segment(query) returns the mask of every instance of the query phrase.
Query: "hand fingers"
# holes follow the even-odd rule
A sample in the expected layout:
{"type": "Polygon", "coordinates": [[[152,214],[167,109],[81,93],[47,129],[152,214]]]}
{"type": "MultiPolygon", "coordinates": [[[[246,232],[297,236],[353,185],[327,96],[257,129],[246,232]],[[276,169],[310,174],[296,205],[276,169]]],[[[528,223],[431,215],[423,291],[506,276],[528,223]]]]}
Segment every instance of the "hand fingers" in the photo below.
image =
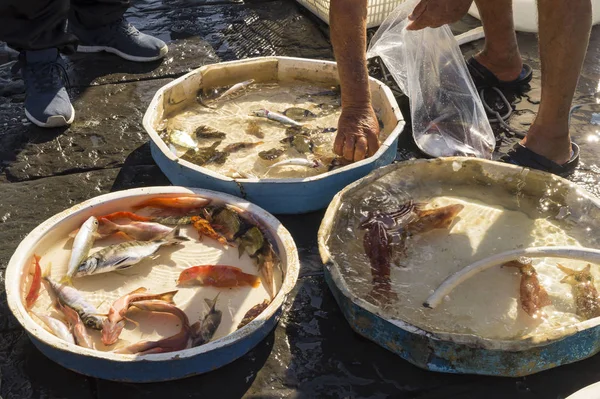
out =
{"type": "Polygon", "coordinates": [[[368,151],[367,156],[372,156],[376,153],[380,146],[378,135],[374,134],[369,134],[367,135],[368,151]]]}
{"type": "Polygon", "coordinates": [[[409,23],[406,27],[406,30],[412,31],[415,30],[420,30],[430,26],[432,23],[430,19],[426,15],[422,15],[417,18],[409,23]]]}
{"type": "Polygon", "coordinates": [[[353,161],[355,144],[356,142],[354,136],[350,136],[345,139],[345,142],[343,152],[343,156],[346,160],[350,161],[353,161]]]}
{"type": "Polygon", "coordinates": [[[420,17],[425,11],[427,7],[426,6],[426,0],[421,0],[415,7],[413,11],[408,17],[409,21],[413,21],[420,17]]]}
{"type": "Polygon", "coordinates": [[[367,139],[364,137],[359,137],[356,143],[354,151],[354,161],[358,161],[362,160],[366,157],[367,149],[367,139]]]}
{"type": "Polygon", "coordinates": [[[342,132],[339,129],[338,132],[335,138],[334,144],[334,148],[333,149],[335,154],[339,156],[343,156],[343,151],[345,139],[345,137],[342,132]]]}

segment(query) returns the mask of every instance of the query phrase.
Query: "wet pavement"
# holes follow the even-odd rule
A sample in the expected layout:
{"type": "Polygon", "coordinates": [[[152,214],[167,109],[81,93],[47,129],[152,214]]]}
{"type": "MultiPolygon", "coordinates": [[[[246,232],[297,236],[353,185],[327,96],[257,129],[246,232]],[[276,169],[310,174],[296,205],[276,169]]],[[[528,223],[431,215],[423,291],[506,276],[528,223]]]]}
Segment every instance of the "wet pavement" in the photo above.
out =
{"type": "MultiPolygon", "coordinates": [[[[280,55],[332,59],[327,27],[291,0],[251,1],[136,0],[127,15],[141,29],[169,41],[170,53],[165,61],[148,64],[131,64],[111,55],[72,55],[67,62],[77,118],[69,129],[40,130],[26,121],[22,112],[23,82],[9,71],[17,55],[0,43],[0,240],[0,270],[4,270],[18,243],[37,225],[54,214],[84,200],[108,192],[143,186],[170,184],[152,160],[140,119],[156,89],[190,70],[209,63],[265,55],[280,55]]],[[[163,398],[175,395],[179,398],[238,398],[321,397],[344,398],[562,398],[600,379],[600,356],[524,378],[498,378],[434,373],[421,370],[351,331],[323,280],[321,261],[315,244],[322,211],[300,217],[288,216],[279,217],[297,241],[302,265],[300,279],[286,306],[287,311],[275,331],[243,358],[210,374],[167,383],[139,385],[104,381],[82,376],[54,364],[35,349],[7,308],[3,277],[0,273],[0,397],[5,398],[163,398]]],[[[573,113],[572,134],[581,147],[581,167],[571,179],[600,196],[600,126],[591,124],[593,114],[600,112],[600,105],[585,105],[573,113]]],[[[535,35],[518,34],[524,59],[536,69],[530,91],[511,97],[516,109],[509,123],[513,129],[526,130],[539,104],[539,62],[535,35]]],[[[594,29],[575,104],[600,103],[600,27],[594,29]]],[[[402,136],[397,160],[420,157],[407,130],[402,136]]],[[[457,34],[478,24],[474,19],[468,17],[453,27],[457,34]]],[[[481,49],[482,41],[462,46],[466,55],[481,49]]],[[[516,139],[504,137],[499,151],[505,151],[516,139]]],[[[397,96],[406,112],[406,97],[397,96]]],[[[373,75],[382,77],[374,66],[373,75]]],[[[498,126],[494,129],[503,137],[498,126]]]]}

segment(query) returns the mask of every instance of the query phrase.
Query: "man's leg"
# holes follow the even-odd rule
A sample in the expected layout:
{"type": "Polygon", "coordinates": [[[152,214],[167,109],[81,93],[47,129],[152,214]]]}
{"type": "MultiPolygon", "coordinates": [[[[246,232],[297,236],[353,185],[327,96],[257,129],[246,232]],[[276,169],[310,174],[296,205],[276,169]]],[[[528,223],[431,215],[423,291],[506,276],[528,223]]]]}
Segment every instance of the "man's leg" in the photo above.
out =
{"type": "Polygon", "coordinates": [[[21,52],[19,60],[26,88],[25,113],[29,120],[39,126],[46,127],[64,126],[72,122],[74,117],[74,111],[65,88],[66,73],[58,49],[73,44],[77,38],[65,32],[69,4],[68,0],[12,0],[3,2],[0,6],[0,40],[5,41],[12,47],[21,52]]]}
{"type": "Polygon", "coordinates": [[[72,7],[69,19],[69,29],[76,34],[80,41],[77,51],[84,52],[96,52],[105,51],[116,54],[128,60],[140,62],[154,61],[163,58],[167,53],[168,49],[165,43],[158,39],[140,32],[122,17],[130,4],[128,0],[72,0],[72,7]]]}
{"type": "Polygon", "coordinates": [[[592,22],[591,17],[591,0],[538,0],[540,53],[541,63],[541,103],[535,120],[522,144],[534,152],[560,164],[566,163],[571,157],[571,143],[569,133],[569,114],[577,83],[588,45],[592,22]]]}
{"type": "Polygon", "coordinates": [[[474,0],[479,11],[485,34],[485,44],[484,49],[474,58],[480,63],[493,73],[500,81],[512,81],[518,77],[521,72],[523,66],[518,47],[514,26],[512,10],[512,0],[474,0]]]}

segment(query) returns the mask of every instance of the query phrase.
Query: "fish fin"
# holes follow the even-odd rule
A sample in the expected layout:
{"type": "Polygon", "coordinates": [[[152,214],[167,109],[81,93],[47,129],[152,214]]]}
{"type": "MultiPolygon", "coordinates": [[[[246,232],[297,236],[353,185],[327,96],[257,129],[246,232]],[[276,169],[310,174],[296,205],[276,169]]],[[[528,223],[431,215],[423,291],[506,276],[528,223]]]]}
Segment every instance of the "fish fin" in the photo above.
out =
{"type": "Polygon", "coordinates": [[[72,280],[71,276],[66,275],[58,282],[61,284],[65,284],[71,286],[73,286],[72,280]]]}
{"type": "Polygon", "coordinates": [[[134,265],[121,265],[123,266],[119,266],[114,270],[125,270],[130,268],[134,265]]]}
{"type": "Polygon", "coordinates": [[[123,316],[124,320],[125,320],[132,323],[133,324],[138,328],[140,327],[140,324],[137,322],[131,319],[126,317],[127,316],[123,316]]]}
{"type": "Polygon", "coordinates": [[[190,326],[190,330],[191,330],[193,336],[197,336],[200,331],[202,326],[202,322],[200,321],[198,321],[196,322],[190,326]]]}
{"type": "Polygon", "coordinates": [[[190,241],[189,238],[185,237],[181,235],[180,234],[181,227],[178,224],[175,228],[161,239],[155,241],[166,241],[171,244],[175,244],[187,241],[190,241]]]}
{"type": "Polygon", "coordinates": [[[76,236],[80,229],[77,229],[75,230],[70,233],[69,233],[68,237],[70,238],[74,238],[76,236]]]}
{"type": "Polygon", "coordinates": [[[209,306],[209,312],[212,312],[216,310],[216,303],[218,298],[220,294],[220,291],[215,297],[213,300],[206,298],[205,299],[206,304],[209,306]]]}
{"type": "Polygon", "coordinates": [[[175,291],[168,292],[161,294],[160,295],[159,300],[161,300],[174,305],[174,297],[178,292],[178,290],[173,290],[175,291]]]}
{"type": "Polygon", "coordinates": [[[134,294],[147,292],[147,288],[143,287],[141,287],[129,293],[129,295],[134,294]]]}
{"type": "Polygon", "coordinates": [[[557,267],[564,273],[568,276],[575,274],[576,272],[575,270],[568,268],[558,263],[557,262],[557,267]]]}

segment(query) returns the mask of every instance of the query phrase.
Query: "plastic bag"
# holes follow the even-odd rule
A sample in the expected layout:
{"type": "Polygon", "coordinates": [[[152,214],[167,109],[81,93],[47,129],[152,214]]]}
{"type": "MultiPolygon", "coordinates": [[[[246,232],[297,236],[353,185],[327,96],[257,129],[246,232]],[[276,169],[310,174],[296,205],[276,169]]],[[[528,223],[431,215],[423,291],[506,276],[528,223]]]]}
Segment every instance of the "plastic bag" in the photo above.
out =
{"type": "Polygon", "coordinates": [[[448,25],[436,29],[428,28],[417,31],[407,31],[408,17],[419,1],[414,0],[402,3],[386,19],[380,27],[371,41],[367,55],[368,59],[378,55],[384,63],[403,92],[409,97],[411,113],[413,136],[419,149],[430,156],[469,156],[490,159],[495,146],[495,138],[484,109],[459,47],[448,25]]]}

